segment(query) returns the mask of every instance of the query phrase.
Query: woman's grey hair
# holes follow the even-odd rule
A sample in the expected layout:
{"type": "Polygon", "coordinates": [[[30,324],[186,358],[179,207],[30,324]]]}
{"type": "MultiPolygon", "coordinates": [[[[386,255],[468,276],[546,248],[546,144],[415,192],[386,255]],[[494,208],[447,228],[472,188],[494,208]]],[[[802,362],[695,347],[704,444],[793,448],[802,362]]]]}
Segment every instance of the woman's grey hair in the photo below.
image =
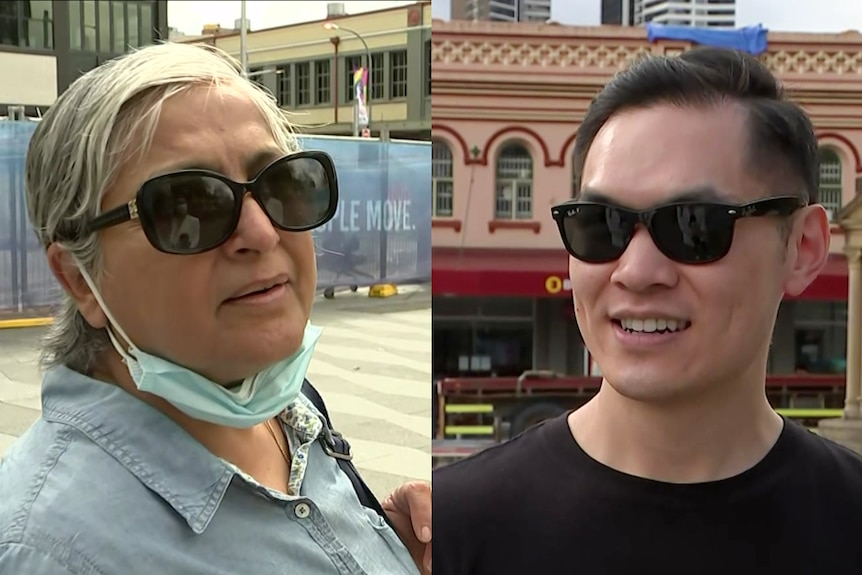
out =
{"type": "MultiPolygon", "coordinates": [[[[298,150],[299,146],[285,112],[279,108],[273,96],[246,78],[238,62],[226,53],[209,45],[162,43],[135,51],[101,65],[76,80],[58,99],[45,115],[32,136],[27,155],[25,185],[29,219],[43,245],[58,243],[82,265],[98,285],[102,276],[101,261],[97,234],[87,232],[87,223],[99,214],[103,196],[116,177],[121,166],[136,154],[142,157],[148,150],[158,123],[162,106],[166,100],[193,87],[230,85],[243,91],[260,110],[277,144],[287,153],[298,150]]],[[[92,328],[81,315],[71,297],[63,293],[61,305],[43,342],[41,359],[43,368],[64,365],[82,373],[88,373],[96,356],[110,344],[105,330],[92,328]]]]}

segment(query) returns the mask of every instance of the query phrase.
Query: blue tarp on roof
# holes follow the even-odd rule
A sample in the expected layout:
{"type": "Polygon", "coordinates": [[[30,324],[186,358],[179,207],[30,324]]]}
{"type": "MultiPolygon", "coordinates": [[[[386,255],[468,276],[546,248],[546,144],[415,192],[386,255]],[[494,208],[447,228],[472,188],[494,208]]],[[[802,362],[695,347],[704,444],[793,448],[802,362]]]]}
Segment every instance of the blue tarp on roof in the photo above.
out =
{"type": "Polygon", "coordinates": [[[649,43],[660,39],[688,41],[707,46],[729,48],[747,52],[754,55],[758,55],[766,51],[768,46],[768,30],[760,25],[744,27],[737,29],[717,29],[667,25],[647,23],[647,31],[649,43]]]}

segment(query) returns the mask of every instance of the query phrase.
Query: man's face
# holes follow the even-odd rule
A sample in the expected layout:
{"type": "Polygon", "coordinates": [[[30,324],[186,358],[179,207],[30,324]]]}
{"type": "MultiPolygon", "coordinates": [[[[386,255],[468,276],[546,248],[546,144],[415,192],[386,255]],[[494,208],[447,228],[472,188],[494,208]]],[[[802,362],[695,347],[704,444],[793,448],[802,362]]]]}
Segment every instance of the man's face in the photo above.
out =
{"type": "MultiPolygon", "coordinates": [[[[248,195],[243,201],[240,219],[234,235],[220,247],[195,255],[181,256],[163,254],[151,246],[139,225],[111,227],[102,233],[105,273],[100,288],[108,306],[123,329],[140,348],[190,368],[221,384],[243,379],[294,353],[300,347],[315,293],[316,269],[312,234],[277,231],[259,205],[248,195]],[[280,276],[288,281],[279,296],[257,303],[232,299],[249,283],[280,276]]],[[[149,152],[141,161],[128,162],[104,200],[105,210],[128,202],[147,179],[184,167],[197,166],[215,170],[236,181],[248,181],[281,153],[262,115],[249,98],[235,88],[227,85],[217,88],[197,87],[165,101],[149,152]]],[[[186,203],[180,200],[174,207],[182,214],[186,203]]]]}
{"type": "MultiPolygon", "coordinates": [[[[620,394],[641,401],[664,402],[737,379],[764,367],[777,308],[786,284],[789,266],[779,218],[743,218],[736,223],[732,248],[726,257],[708,265],[682,265],[661,254],[645,229],[639,227],[621,259],[607,264],[589,264],[570,258],[570,272],[577,319],[585,341],[609,385],[620,394]],[[689,327],[670,337],[628,338],[621,322],[622,317],[647,322],[655,319],[659,329],[672,319],[689,327]]],[[[788,195],[787,190],[770,190],[753,175],[746,164],[747,137],[745,111],[731,105],[708,109],[662,106],[626,111],[611,118],[598,134],[589,151],[582,175],[582,187],[597,190],[619,206],[642,210],[668,203],[689,190],[711,188],[719,194],[718,201],[741,203],[769,196],[788,195]]]]}

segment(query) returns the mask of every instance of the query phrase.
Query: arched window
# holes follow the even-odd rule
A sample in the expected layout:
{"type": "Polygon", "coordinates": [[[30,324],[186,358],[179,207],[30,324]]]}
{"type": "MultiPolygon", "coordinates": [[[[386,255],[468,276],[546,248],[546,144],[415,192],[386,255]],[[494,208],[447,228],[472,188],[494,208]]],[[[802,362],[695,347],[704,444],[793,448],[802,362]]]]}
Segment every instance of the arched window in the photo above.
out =
{"type": "Polygon", "coordinates": [[[434,140],[432,144],[432,177],[433,211],[434,217],[451,217],[453,213],[453,196],[454,192],[453,171],[453,157],[450,147],[444,141],[434,140]]]}
{"type": "Polygon", "coordinates": [[[842,197],[842,166],[840,158],[833,150],[826,148],[820,148],[820,175],[818,195],[819,201],[830,215],[830,219],[840,210],[843,204],[842,197]]]}
{"type": "Polygon", "coordinates": [[[496,186],[495,219],[532,219],[532,209],[533,159],[527,147],[520,143],[513,142],[504,145],[498,153],[496,165],[496,186]]]}

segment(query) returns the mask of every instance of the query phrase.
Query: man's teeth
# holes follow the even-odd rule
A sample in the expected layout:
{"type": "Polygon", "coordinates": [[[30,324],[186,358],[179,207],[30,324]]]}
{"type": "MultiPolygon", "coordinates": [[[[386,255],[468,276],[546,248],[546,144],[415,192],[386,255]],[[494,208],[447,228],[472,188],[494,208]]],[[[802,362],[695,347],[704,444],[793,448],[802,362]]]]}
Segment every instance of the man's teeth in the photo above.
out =
{"type": "Polygon", "coordinates": [[[688,322],[684,320],[666,319],[622,319],[620,322],[623,328],[630,331],[650,333],[658,331],[680,331],[684,329],[688,326],[688,322]]]}

